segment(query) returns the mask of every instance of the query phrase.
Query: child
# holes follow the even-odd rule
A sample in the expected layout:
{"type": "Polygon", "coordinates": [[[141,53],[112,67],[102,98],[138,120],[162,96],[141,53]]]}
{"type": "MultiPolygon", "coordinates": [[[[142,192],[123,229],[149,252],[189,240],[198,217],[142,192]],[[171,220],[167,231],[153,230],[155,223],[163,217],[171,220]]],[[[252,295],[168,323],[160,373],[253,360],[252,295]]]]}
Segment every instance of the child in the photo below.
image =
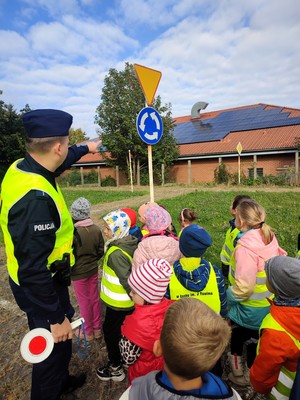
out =
{"type": "Polygon", "coordinates": [[[121,326],[126,316],[132,313],[135,305],[129,296],[131,289],[127,282],[131,271],[132,256],[137,246],[137,238],[129,235],[129,231],[131,222],[127,214],[119,209],[108,214],[103,218],[105,223],[103,232],[107,240],[105,244],[105,253],[103,265],[103,273],[101,283],[101,290],[100,297],[106,305],[106,311],[105,320],[103,326],[104,339],[106,344],[108,355],[108,364],[97,369],[97,375],[100,380],[107,381],[111,380],[116,381],[122,381],[125,377],[121,362],[121,356],[119,348],[119,342],[121,338],[121,326]]]}
{"type": "Polygon", "coordinates": [[[122,208],[121,210],[125,212],[128,216],[130,219],[131,223],[130,227],[129,234],[136,237],[138,240],[138,242],[140,242],[143,236],[143,235],[139,226],[136,225],[137,216],[135,210],[134,210],[130,208],[122,208]]]}
{"type": "Polygon", "coordinates": [[[239,385],[246,386],[250,383],[247,373],[242,364],[243,347],[246,341],[253,340],[247,347],[247,367],[251,367],[255,358],[256,342],[258,338],[258,331],[263,319],[269,311],[270,305],[267,299],[270,294],[266,286],[265,261],[274,256],[287,254],[279,245],[276,238],[270,227],[266,223],[266,212],[262,206],[251,200],[244,200],[237,206],[235,223],[240,232],[238,241],[233,254],[233,260],[230,265],[229,276],[229,281],[231,286],[227,289],[227,301],[230,308],[228,314],[233,327],[232,331],[231,348],[229,355],[229,360],[231,371],[228,376],[231,381],[239,385]]]}
{"type": "Polygon", "coordinates": [[[145,375],[149,372],[163,368],[163,357],[156,358],[153,352],[153,347],[155,340],[159,339],[165,314],[172,302],[164,297],[172,272],[172,268],[168,262],[162,259],[151,259],[133,271],[129,277],[128,282],[131,288],[130,295],[135,304],[135,311],[130,315],[126,317],[122,327],[122,338],[120,342],[120,348],[122,357],[125,364],[129,365],[128,372],[129,384],[137,377],[145,375]]]}
{"type": "Polygon", "coordinates": [[[220,255],[221,260],[222,264],[222,269],[223,275],[227,280],[228,276],[229,268],[231,258],[236,244],[236,240],[239,233],[240,233],[239,229],[235,227],[235,221],[236,209],[240,202],[244,200],[250,200],[250,196],[246,195],[236,195],[233,200],[232,204],[230,207],[230,213],[234,218],[229,221],[230,226],[226,233],[225,242],[222,248],[220,255]]]}
{"type": "Polygon", "coordinates": [[[253,365],[250,371],[251,384],[256,392],[266,395],[273,399],[288,399],[290,394],[297,366],[297,362],[300,356],[300,260],[294,258],[278,256],[272,258],[266,262],[265,268],[267,279],[267,288],[276,295],[271,302],[270,312],[264,319],[260,328],[260,338],[257,349],[257,355],[253,365]]]}
{"type": "MultiPolygon", "coordinates": [[[[171,220],[171,223],[169,227],[167,228],[167,232],[168,232],[173,235],[173,236],[178,237],[176,228],[171,220]]],[[[160,204],[159,205],[159,206],[166,210],[166,207],[160,204]]]]}
{"type": "Polygon", "coordinates": [[[184,228],[194,223],[194,221],[196,221],[198,217],[198,215],[193,209],[187,208],[183,208],[180,213],[179,216],[179,222],[181,226],[181,230],[178,236],[179,238],[184,228]]]}
{"type": "MultiPolygon", "coordinates": [[[[209,262],[202,257],[206,250],[212,243],[212,239],[206,230],[198,225],[193,224],[184,228],[179,240],[179,248],[184,257],[174,263],[173,269],[174,273],[171,278],[169,287],[166,293],[166,297],[172,300],[177,300],[184,297],[192,297],[201,301],[208,305],[211,309],[225,317],[227,313],[227,304],[225,283],[220,269],[209,262]]],[[[214,368],[213,373],[221,377],[223,370],[220,359],[214,368]]]]}
{"type": "Polygon", "coordinates": [[[173,267],[174,273],[171,278],[169,287],[165,295],[172,300],[177,300],[183,297],[194,297],[206,303],[211,309],[225,317],[227,312],[226,292],[224,279],[220,270],[202,257],[206,250],[212,243],[212,239],[206,230],[198,225],[192,224],[183,230],[179,240],[179,248],[184,257],[175,262],[173,267]]]}
{"type": "Polygon", "coordinates": [[[170,214],[163,208],[157,205],[148,204],[144,215],[144,219],[149,232],[148,234],[144,236],[134,254],[132,268],[135,269],[142,264],[147,261],[154,258],[161,258],[167,261],[172,265],[177,260],[181,257],[178,238],[169,232],[168,231],[172,221],[170,214]]]}
{"type": "Polygon", "coordinates": [[[221,379],[208,371],[212,368],[223,352],[227,345],[230,337],[230,329],[227,323],[218,315],[202,302],[192,298],[183,298],[170,306],[166,314],[160,338],[155,342],[153,350],[156,356],[164,356],[164,370],[151,372],[145,376],[135,379],[129,391],[129,400],[187,399],[210,398],[241,400],[240,396],[221,379]]]}
{"type": "Polygon", "coordinates": [[[150,205],[153,205],[158,206],[158,204],[154,202],[146,202],[140,206],[138,210],[139,220],[142,222],[143,226],[141,230],[143,236],[147,235],[149,232],[147,225],[146,227],[146,222],[144,216],[147,209],[150,205]]]}
{"type": "MultiPolygon", "coordinates": [[[[74,240],[73,244],[75,257],[75,264],[71,270],[71,277],[75,294],[77,299],[80,311],[80,315],[85,319],[85,326],[86,338],[88,341],[101,336],[101,307],[99,295],[98,280],[98,262],[103,255],[104,251],[104,240],[99,226],[95,225],[90,217],[91,204],[86,198],[80,197],[72,203],[70,212],[74,222],[74,240]]],[[[79,336],[83,337],[82,332],[79,336]]]]}

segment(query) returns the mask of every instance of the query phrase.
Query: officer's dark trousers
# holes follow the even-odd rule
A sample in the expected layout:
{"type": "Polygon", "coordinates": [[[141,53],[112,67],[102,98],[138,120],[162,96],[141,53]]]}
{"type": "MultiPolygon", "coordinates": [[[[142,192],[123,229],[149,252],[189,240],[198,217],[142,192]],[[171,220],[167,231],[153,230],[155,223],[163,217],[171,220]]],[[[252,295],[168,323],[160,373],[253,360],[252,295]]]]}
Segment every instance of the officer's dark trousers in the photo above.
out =
{"type": "MultiPolygon", "coordinates": [[[[32,375],[31,400],[59,400],[62,389],[62,385],[66,384],[69,375],[68,368],[72,353],[72,340],[66,340],[68,341],[55,344],[52,352],[46,360],[40,363],[33,364],[32,375]]],[[[10,279],[10,285],[16,301],[18,305],[27,315],[29,327],[30,329],[39,328],[45,328],[50,330],[50,326],[47,321],[36,317],[33,312],[32,304],[28,299],[22,287],[18,286],[10,279]]],[[[61,288],[62,294],[66,301],[68,297],[68,287],[61,288]]]]}
{"type": "Polygon", "coordinates": [[[105,320],[103,326],[104,339],[106,344],[108,354],[108,358],[110,362],[116,366],[120,364],[121,360],[121,356],[119,348],[119,342],[121,338],[121,327],[127,315],[130,315],[133,311],[133,309],[128,311],[120,309],[121,310],[115,310],[107,306],[106,309],[105,320]]]}

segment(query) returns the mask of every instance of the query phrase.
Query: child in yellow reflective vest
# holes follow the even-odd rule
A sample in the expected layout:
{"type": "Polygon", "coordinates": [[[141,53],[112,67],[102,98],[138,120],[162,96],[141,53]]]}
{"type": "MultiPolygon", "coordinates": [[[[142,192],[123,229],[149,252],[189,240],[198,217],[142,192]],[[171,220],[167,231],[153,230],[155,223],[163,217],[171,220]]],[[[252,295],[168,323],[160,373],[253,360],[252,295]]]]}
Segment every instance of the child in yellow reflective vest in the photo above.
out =
{"type": "Polygon", "coordinates": [[[246,195],[236,195],[234,198],[230,207],[230,213],[234,218],[229,221],[230,226],[226,232],[225,241],[221,250],[220,257],[222,264],[222,270],[224,278],[228,278],[229,267],[231,258],[236,244],[237,235],[238,235],[240,231],[235,225],[235,221],[236,209],[239,204],[244,200],[250,199],[250,196],[246,195]]]}
{"type": "Polygon", "coordinates": [[[251,200],[244,200],[238,206],[236,210],[236,226],[240,231],[239,237],[234,252],[229,272],[229,281],[230,285],[227,291],[227,300],[229,308],[228,316],[231,321],[232,329],[232,335],[230,347],[230,352],[228,355],[231,371],[228,376],[231,381],[239,385],[244,386],[250,385],[248,370],[244,367],[242,358],[244,345],[248,341],[247,350],[247,367],[250,368],[254,360],[260,325],[263,319],[269,312],[270,305],[267,299],[271,294],[266,287],[265,261],[272,257],[280,255],[286,255],[286,253],[279,245],[274,233],[266,223],[266,213],[264,208],[257,203],[251,200]]]}
{"type": "Polygon", "coordinates": [[[128,283],[128,278],[131,272],[132,260],[133,254],[136,249],[138,241],[136,237],[129,235],[129,231],[131,223],[130,219],[124,211],[120,210],[116,210],[108,214],[103,218],[105,224],[103,232],[107,240],[105,244],[105,252],[103,264],[103,272],[102,276],[100,297],[106,305],[106,309],[105,318],[103,326],[104,339],[106,344],[108,355],[108,364],[97,369],[97,375],[100,380],[105,381],[121,381],[125,379],[125,374],[122,367],[120,350],[119,349],[119,341],[121,338],[121,326],[126,316],[132,313],[134,309],[134,304],[129,295],[131,289],[128,283]]]}
{"type": "Polygon", "coordinates": [[[257,356],[251,369],[250,374],[251,384],[257,392],[266,395],[271,399],[289,399],[289,397],[295,376],[295,372],[297,367],[297,362],[300,356],[300,260],[289,257],[278,256],[272,258],[266,262],[265,268],[267,279],[267,287],[275,296],[271,302],[270,312],[263,321],[260,330],[260,338],[257,350],[257,356]]]}

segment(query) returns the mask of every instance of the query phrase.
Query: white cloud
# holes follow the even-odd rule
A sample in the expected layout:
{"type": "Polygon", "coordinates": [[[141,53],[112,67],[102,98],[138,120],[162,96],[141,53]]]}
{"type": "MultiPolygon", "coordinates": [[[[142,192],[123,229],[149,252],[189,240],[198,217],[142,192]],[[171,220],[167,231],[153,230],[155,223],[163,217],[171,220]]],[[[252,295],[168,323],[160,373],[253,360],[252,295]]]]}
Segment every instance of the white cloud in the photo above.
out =
{"type": "Polygon", "coordinates": [[[26,8],[18,11],[18,17],[26,12],[20,21],[21,29],[0,30],[0,88],[4,91],[2,99],[20,109],[27,103],[33,108],[48,107],[64,109],[74,115],[74,127],[86,130],[89,136],[93,136],[95,111],[100,102],[101,90],[105,76],[110,68],[123,69],[126,61],[150,67],[162,71],[162,78],[157,91],[165,103],[172,102],[174,116],[188,115],[194,103],[200,100],[209,102],[207,111],[262,102],[299,108],[300,74],[300,2],[293,0],[267,2],[262,0],[241,1],[237,0],[146,0],[63,0],[23,0],[26,8]],[[94,9],[94,15],[88,13],[94,9]]]}
{"type": "Polygon", "coordinates": [[[3,59],[7,59],[10,57],[19,55],[19,56],[28,54],[29,47],[28,44],[24,38],[16,32],[12,31],[10,31],[0,30],[0,60],[3,59]]]}
{"type": "Polygon", "coordinates": [[[24,3],[26,3],[31,13],[37,13],[39,9],[43,9],[47,11],[51,17],[56,18],[60,18],[61,15],[68,14],[76,14],[80,13],[80,7],[77,0],[59,0],[61,1],[53,0],[24,0],[24,3]]]}

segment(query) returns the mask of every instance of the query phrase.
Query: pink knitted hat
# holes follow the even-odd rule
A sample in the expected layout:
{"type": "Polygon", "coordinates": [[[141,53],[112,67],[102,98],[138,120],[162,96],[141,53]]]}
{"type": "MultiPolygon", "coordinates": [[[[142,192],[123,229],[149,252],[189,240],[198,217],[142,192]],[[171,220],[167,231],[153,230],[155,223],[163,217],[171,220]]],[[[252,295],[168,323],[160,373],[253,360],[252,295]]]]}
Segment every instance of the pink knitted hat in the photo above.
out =
{"type": "Polygon", "coordinates": [[[150,259],[139,267],[133,271],[131,273],[128,279],[128,283],[133,290],[148,303],[155,304],[159,303],[162,299],[167,289],[173,271],[170,265],[166,260],[162,259],[150,259]]]}

